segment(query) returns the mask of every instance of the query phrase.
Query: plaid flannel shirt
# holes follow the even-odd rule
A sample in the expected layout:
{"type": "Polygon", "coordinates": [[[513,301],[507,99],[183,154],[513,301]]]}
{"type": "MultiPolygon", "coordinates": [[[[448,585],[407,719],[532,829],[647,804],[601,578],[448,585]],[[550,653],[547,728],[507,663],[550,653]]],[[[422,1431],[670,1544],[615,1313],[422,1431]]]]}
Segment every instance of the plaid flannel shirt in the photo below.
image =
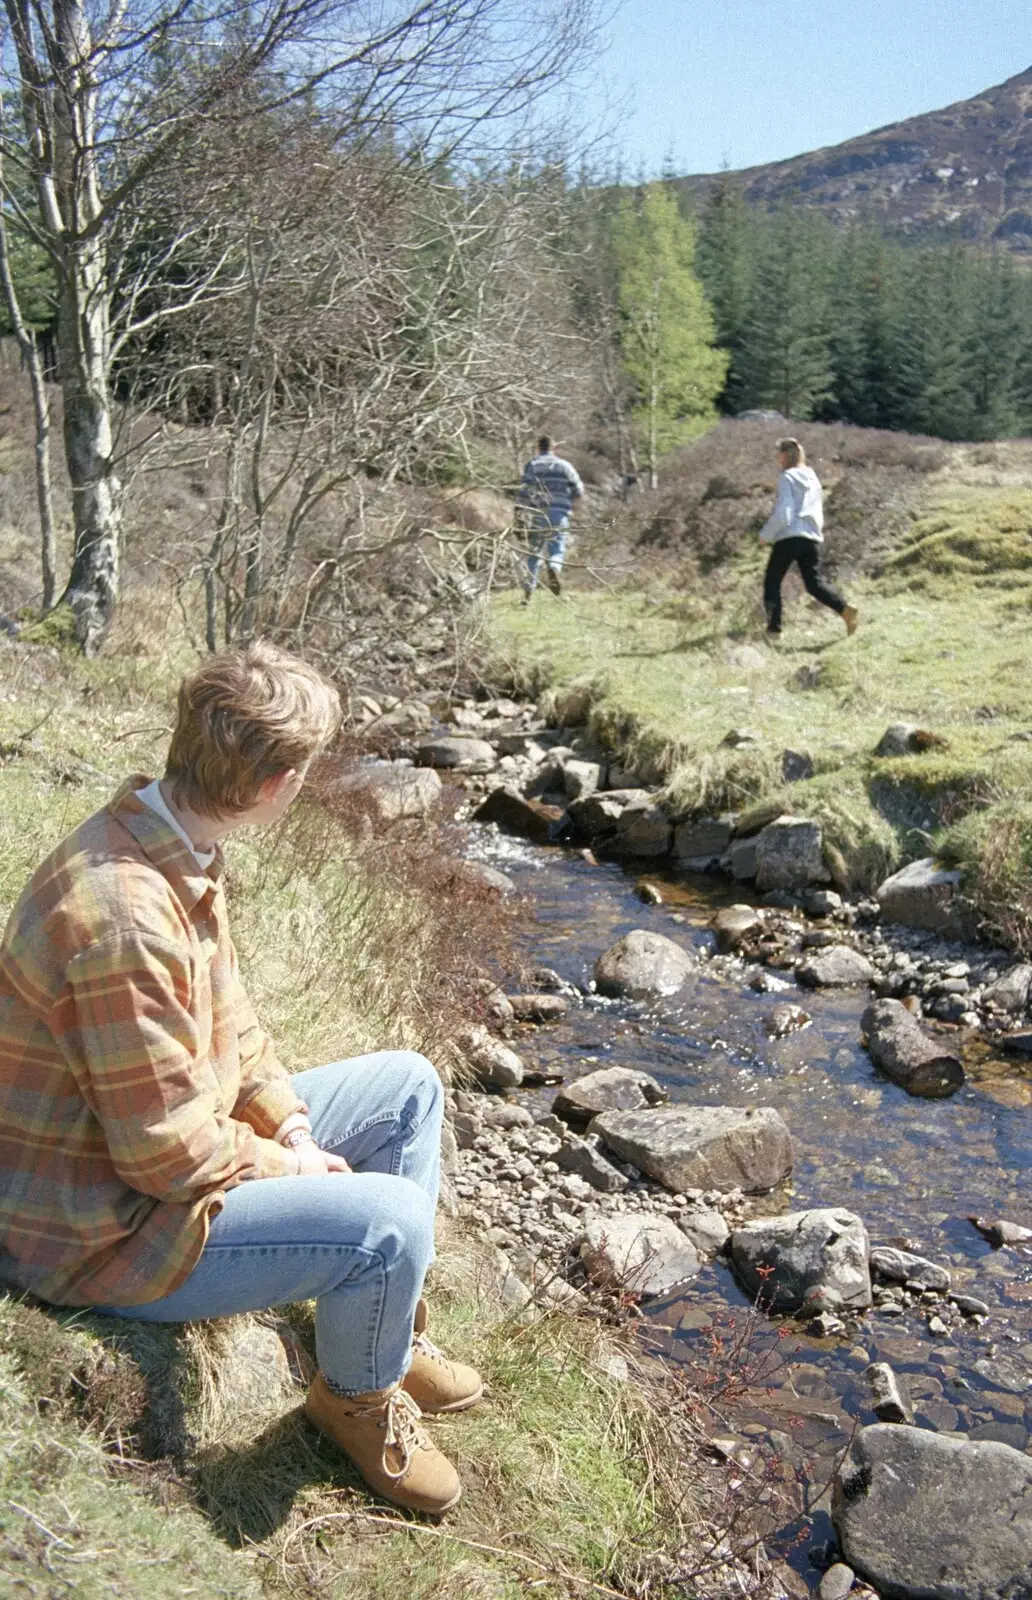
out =
{"type": "Polygon", "coordinates": [[[55,1303],[132,1305],[157,1300],[180,1286],[195,1266],[225,1190],[242,1182],[296,1171],[295,1159],[271,1138],[286,1116],[304,1108],[245,996],[229,931],[220,855],[208,870],[135,792],[150,780],[137,776],[124,783],[108,806],[82,823],[37,870],[11,915],[0,949],[0,1247],[5,1280],[55,1303]]]}

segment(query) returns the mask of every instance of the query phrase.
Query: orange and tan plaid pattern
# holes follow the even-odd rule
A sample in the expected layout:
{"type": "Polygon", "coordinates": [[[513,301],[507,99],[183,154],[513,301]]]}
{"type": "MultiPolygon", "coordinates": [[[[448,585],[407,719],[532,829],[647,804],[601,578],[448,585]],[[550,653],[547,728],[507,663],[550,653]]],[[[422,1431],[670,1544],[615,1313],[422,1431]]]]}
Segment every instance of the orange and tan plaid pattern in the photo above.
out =
{"type": "Polygon", "coordinates": [[[180,1286],[196,1263],[224,1191],[243,1181],[294,1171],[295,1159],[270,1137],[289,1114],[303,1107],[252,1010],[241,984],[229,931],[219,857],[206,872],[170,827],[136,797],[148,778],[129,778],[108,806],[85,821],[40,865],[12,913],[0,949],[0,1260],[4,1279],[56,1303],[135,1305],[159,1298],[180,1286]]]}

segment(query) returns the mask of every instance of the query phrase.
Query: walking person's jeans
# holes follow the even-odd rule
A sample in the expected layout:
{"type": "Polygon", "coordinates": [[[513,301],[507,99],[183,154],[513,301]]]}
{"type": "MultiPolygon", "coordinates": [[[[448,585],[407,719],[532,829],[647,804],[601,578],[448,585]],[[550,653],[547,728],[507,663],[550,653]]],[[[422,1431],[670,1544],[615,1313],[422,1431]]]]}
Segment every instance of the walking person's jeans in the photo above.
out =
{"type": "Polygon", "coordinates": [[[318,1367],[338,1392],[358,1394],[379,1390],[402,1378],[409,1365],[414,1313],[433,1254],[443,1100],[441,1081],[430,1062],[411,1052],[381,1052],[311,1070],[293,1078],[298,1094],[308,1105],[318,1146],[344,1158],[355,1170],[350,1174],[256,1179],[228,1190],[196,1267],[178,1291],[148,1304],[123,1308],[99,1307],[106,1314],[136,1320],[175,1322],[220,1317],[315,1298],[318,1367]]]}
{"type": "Polygon", "coordinates": [[[790,566],[794,563],[798,566],[805,588],[813,598],[841,615],[846,608],[846,601],[822,579],[819,568],[821,549],[820,542],[805,537],[797,536],[777,540],[772,546],[764,580],[764,603],[767,616],[767,632],[775,633],[781,632],[782,618],[781,585],[790,566]]]}
{"type": "Polygon", "coordinates": [[[557,574],[561,573],[565,557],[570,523],[568,516],[563,516],[561,520],[555,523],[543,521],[540,527],[532,526],[529,533],[530,548],[527,560],[528,576],[526,586],[526,594],[533,593],[538,583],[542,561],[546,562],[549,569],[557,574]]]}

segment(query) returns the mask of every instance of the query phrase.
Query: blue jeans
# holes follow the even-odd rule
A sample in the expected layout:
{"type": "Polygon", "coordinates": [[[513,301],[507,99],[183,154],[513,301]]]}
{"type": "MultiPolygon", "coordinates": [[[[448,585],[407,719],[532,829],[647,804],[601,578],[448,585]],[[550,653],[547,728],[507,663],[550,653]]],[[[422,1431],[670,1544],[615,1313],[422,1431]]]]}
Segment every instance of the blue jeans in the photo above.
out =
{"type": "Polygon", "coordinates": [[[307,1071],[292,1079],[299,1095],[308,1104],[317,1144],[349,1161],[354,1173],[253,1180],[228,1190],[199,1261],[183,1285],[164,1298],[136,1307],[96,1307],[107,1315],[152,1322],[180,1322],[227,1316],[315,1298],[317,1355],[321,1372],[342,1393],[359,1394],[381,1389],[405,1376],[410,1360],[414,1313],[433,1254],[434,1220],[438,1188],[443,1096],[440,1078],[426,1058],[411,1052],[381,1052],[307,1071]]]}
{"type": "Polygon", "coordinates": [[[549,568],[557,574],[561,572],[565,558],[569,527],[569,516],[563,516],[559,521],[530,529],[529,536],[530,550],[527,560],[528,575],[525,593],[533,593],[537,585],[543,558],[549,568]]]}

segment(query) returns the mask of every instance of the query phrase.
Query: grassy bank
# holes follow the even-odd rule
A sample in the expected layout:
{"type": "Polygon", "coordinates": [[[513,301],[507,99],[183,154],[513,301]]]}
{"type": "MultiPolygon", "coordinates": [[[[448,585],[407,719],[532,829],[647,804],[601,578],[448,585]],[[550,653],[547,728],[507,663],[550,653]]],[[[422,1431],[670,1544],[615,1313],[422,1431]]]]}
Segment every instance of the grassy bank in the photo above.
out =
{"type": "MultiPolygon", "coordinates": [[[[780,799],[788,810],[821,817],[856,886],[870,887],[901,861],[934,852],[961,864],[991,934],[1027,946],[1031,925],[1023,880],[1032,854],[1032,749],[1027,692],[1032,656],[1032,459],[1017,445],[955,449],[945,463],[908,485],[907,514],[874,562],[841,520],[828,543],[840,542],[837,578],[863,615],[860,631],[848,641],[837,618],[810,603],[791,579],[784,635],[775,643],[764,638],[760,591],[764,554],[744,533],[739,499],[726,495],[727,557],[708,564],[697,559],[690,514],[665,560],[650,550],[644,514],[640,570],[629,578],[627,540],[589,533],[582,566],[558,603],[544,592],[525,610],[510,593],[498,599],[492,623],[497,670],[530,689],[562,695],[585,689],[595,735],[651,782],[661,782],[679,815],[737,809],[757,800],[780,799]],[[902,759],[875,759],[872,752],[887,724],[901,721],[919,725],[937,736],[932,750],[902,759]],[[785,749],[810,755],[815,771],[808,781],[785,783],[782,761],[785,749]],[[733,728],[755,733],[757,742],[734,747],[724,741],[733,728]],[[605,569],[607,547],[618,552],[622,575],[605,569]]],[[[853,499],[877,528],[877,488],[873,477],[853,499]]],[[[707,468],[722,482],[718,436],[707,468]]],[[[721,544],[710,525],[709,546],[721,544]]]]}
{"type": "MultiPolygon", "coordinates": [[[[396,1517],[383,1522],[348,1467],[306,1427],[299,1410],[313,1338],[307,1309],[292,1313],[299,1381],[245,1405],[221,1386],[234,1324],[164,1331],[55,1313],[0,1297],[0,1386],[4,1408],[0,1506],[0,1591],[21,1595],[253,1597],[282,1594],[387,1600],[425,1596],[582,1595],[608,1585],[628,1594],[662,1592],[652,1557],[677,1547],[682,1524],[655,1471],[668,1446],[655,1408],[612,1367],[612,1341],[593,1326],[558,1317],[512,1318],[500,1309],[492,1255],[451,1223],[435,1270],[433,1332],[453,1353],[482,1367],[491,1385],[486,1404],[438,1429],[462,1470],[466,1493],[459,1509],[436,1534],[396,1517]]],[[[275,836],[237,836],[228,849],[232,913],[247,984],[287,1066],[296,1069],[376,1045],[418,1045],[433,1054],[466,976],[475,899],[449,902],[425,840],[376,839],[311,806],[275,836]]],[[[125,771],[155,772],[166,744],[174,684],[185,658],[111,657],[84,663],[39,647],[0,645],[0,886],[5,914],[33,866],[59,837],[104,801],[125,771]]]]}

